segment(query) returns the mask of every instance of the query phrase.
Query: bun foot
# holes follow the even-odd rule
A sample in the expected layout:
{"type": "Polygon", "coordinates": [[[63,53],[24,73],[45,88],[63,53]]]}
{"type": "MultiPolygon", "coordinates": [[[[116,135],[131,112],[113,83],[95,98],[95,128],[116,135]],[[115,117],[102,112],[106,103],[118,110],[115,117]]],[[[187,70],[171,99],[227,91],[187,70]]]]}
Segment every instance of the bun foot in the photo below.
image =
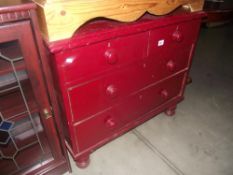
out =
{"type": "Polygon", "coordinates": [[[90,162],[90,160],[89,156],[85,156],[87,157],[81,157],[76,160],[76,164],[79,168],[83,169],[89,166],[90,162]]]}
{"type": "Polygon", "coordinates": [[[167,116],[171,117],[175,115],[176,111],[176,105],[175,107],[171,107],[166,110],[165,113],[167,116]]]}

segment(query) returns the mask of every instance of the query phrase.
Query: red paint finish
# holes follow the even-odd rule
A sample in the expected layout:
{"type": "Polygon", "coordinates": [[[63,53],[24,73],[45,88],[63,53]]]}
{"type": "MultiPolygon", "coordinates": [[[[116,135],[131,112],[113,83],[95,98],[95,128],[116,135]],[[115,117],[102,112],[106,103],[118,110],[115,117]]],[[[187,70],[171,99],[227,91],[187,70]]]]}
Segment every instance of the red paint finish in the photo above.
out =
{"type": "Polygon", "coordinates": [[[182,73],[174,77],[164,81],[158,84],[152,85],[133,94],[124,100],[123,100],[118,103],[113,105],[105,111],[103,111],[96,115],[92,117],[88,120],[80,124],[74,126],[75,130],[75,134],[77,138],[78,142],[78,148],[80,152],[81,152],[95,144],[108,139],[108,137],[112,135],[120,129],[129,123],[143,116],[147,112],[152,110],[158,106],[168,101],[177,96],[179,96],[182,83],[184,76],[185,75],[182,73]],[[166,98],[160,93],[166,91],[166,98]]]}
{"type": "Polygon", "coordinates": [[[57,64],[60,66],[60,70],[63,71],[64,77],[65,77],[64,81],[67,83],[81,78],[85,76],[91,76],[97,73],[101,73],[106,71],[110,71],[118,68],[118,69],[125,65],[132,63],[137,60],[146,57],[147,47],[147,43],[148,33],[140,33],[135,35],[119,38],[114,39],[82,47],[63,52],[56,55],[57,64]],[[142,43],[139,46],[138,43],[142,43]]]}
{"type": "Polygon", "coordinates": [[[204,15],[203,12],[195,13],[183,14],[158,18],[150,15],[146,15],[135,23],[119,23],[111,21],[101,20],[88,24],[78,31],[70,40],[66,40],[50,44],[50,51],[54,53],[51,61],[57,81],[57,87],[63,108],[64,116],[67,120],[70,140],[66,145],[79,166],[85,167],[89,161],[89,154],[100,146],[163,111],[170,115],[174,114],[177,103],[183,99],[184,88],[196,40],[198,35],[201,19],[204,15]]]}
{"type": "Polygon", "coordinates": [[[178,71],[183,69],[188,68],[189,58],[190,52],[192,49],[192,44],[196,39],[198,35],[199,28],[200,22],[199,20],[192,20],[192,21],[181,23],[167,27],[157,29],[150,31],[149,48],[149,65],[151,66],[152,72],[154,71],[156,81],[157,80],[166,77],[173,74],[178,71]],[[174,35],[181,35],[182,39],[174,39],[174,35]],[[164,45],[158,46],[160,41],[164,41],[164,45]]]}
{"type": "Polygon", "coordinates": [[[149,72],[145,66],[145,63],[143,61],[134,63],[125,67],[108,73],[100,78],[93,79],[86,82],[78,84],[77,86],[73,86],[68,89],[69,96],[72,114],[72,121],[79,121],[87,117],[95,114],[96,112],[101,111],[111,106],[120,101],[131,94],[149,85],[154,82],[152,76],[148,76],[150,72],[149,72]],[[77,100],[81,98],[83,100],[77,100]]]}

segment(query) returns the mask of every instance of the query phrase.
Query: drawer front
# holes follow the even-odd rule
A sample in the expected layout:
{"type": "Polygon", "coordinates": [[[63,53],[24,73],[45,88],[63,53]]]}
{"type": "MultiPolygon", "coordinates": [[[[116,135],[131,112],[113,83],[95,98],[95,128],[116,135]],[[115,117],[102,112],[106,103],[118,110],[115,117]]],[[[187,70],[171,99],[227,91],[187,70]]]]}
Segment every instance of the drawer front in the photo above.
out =
{"type": "Polygon", "coordinates": [[[160,105],[181,94],[182,86],[185,79],[184,73],[182,73],[178,75],[162,82],[158,84],[153,85],[136,93],[126,100],[121,104],[116,107],[119,111],[119,115],[123,123],[127,123],[134,120],[139,117],[152,110],[160,105]]]}
{"type": "Polygon", "coordinates": [[[193,46],[197,37],[199,30],[200,23],[199,20],[193,20],[195,21],[185,22],[178,25],[173,25],[166,27],[157,29],[150,31],[149,43],[149,47],[148,64],[151,65],[151,69],[154,71],[155,79],[161,79],[181,70],[187,68],[191,60],[190,54],[193,49],[193,46]]]}
{"type": "Polygon", "coordinates": [[[93,81],[78,85],[79,86],[69,88],[68,92],[69,96],[70,108],[72,116],[72,121],[80,121],[84,119],[89,116],[90,116],[115,104],[121,100],[128,96],[132,93],[139,90],[144,87],[152,83],[153,79],[150,75],[148,70],[144,65],[142,61],[140,61],[125,68],[107,75],[107,76],[101,78],[93,81]]]}
{"type": "Polygon", "coordinates": [[[87,75],[89,76],[103,72],[114,68],[118,68],[122,66],[143,58],[146,57],[148,33],[140,33],[133,35],[124,37],[120,37],[113,40],[106,41],[99,43],[87,46],[81,47],[76,49],[65,51],[55,56],[56,62],[58,69],[63,75],[65,82],[70,82],[87,75]]]}
{"type": "MultiPolygon", "coordinates": [[[[164,27],[156,29],[150,31],[149,42],[150,49],[149,47],[149,52],[155,56],[159,53],[158,51],[162,50],[165,51],[169,48],[169,52],[173,49],[185,49],[183,48],[188,47],[193,43],[194,43],[197,37],[199,30],[200,24],[200,20],[192,20],[194,21],[185,22],[175,25],[171,25],[164,27]]],[[[177,50],[173,50],[173,51],[174,52],[170,53],[171,56],[177,52],[177,50]]]]}
{"type": "Polygon", "coordinates": [[[188,65],[190,62],[190,55],[193,49],[191,45],[190,47],[186,48],[181,51],[179,49],[171,58],[168,53],[164,52],[164,54],[160,53],[156,54],[158,55],[154,57],[150,57],[147,59],[145,59],[144,64],[148,65],[147,66],[147,68],[154,80],[155,81],[156,81],[160,80],[177,73],[180,71],[187,69],[188,69],[188,65]]]}
{"type": "Polygon", "coordinates": [[[92,118],[82,123],[75,126],[75,134],[78,141],[78,145],[79,151],[82,151],[89,148],[113,135],[118,130],[130,122],[134,121],[148,112],[155,108],[174,97],[179,95],[181,90],[182,83],[184,79],[184,73],[156,85],[147,88],[137,93],[133,94],[125,100],[104,112],[95,116],[92,118]]]}
{"type": "Polygon", "coordinates": [[[77,142],[78,150],[80,152],[95,145],[101,141],[109,137],[115,133],[116,131],[122,127],[122,124],[119,118],[118,119],[119,116],[115,110],[116,109],[112,109],[98,115],[91,119],[74,127],[74,130],[77,142]]]}

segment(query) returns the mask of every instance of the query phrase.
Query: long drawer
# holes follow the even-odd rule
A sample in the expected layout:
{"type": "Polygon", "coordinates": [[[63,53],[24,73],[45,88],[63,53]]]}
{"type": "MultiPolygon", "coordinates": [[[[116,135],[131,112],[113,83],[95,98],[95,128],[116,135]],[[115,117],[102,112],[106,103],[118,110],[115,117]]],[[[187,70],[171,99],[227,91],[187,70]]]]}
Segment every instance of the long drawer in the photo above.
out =
{"type": "Polygon", "coordinates": [[[154,82],[154,81],[150,74],[150,70],[145,67],[143,60],[126,67],[123,69],[110,73],[103,77],[87,81],[88,82],[78,84],[69,88],[68,89],[68,93],[70,106],[70,110],[72,115],[72,122],[80,121],[105,109],[117,103],[121,100],[124,99],[132,93],[141,89],[150,84],[154,82]]]}
{"type": "Polygon", "coordinates": [[[183,73],[164,81],[158,84],[153,85],[138,92],[132,95],[125,100],[115,105],[103,112],[94,116],[88,120],[79,124],[74,125],[75,134],[78,141],[78,147],[80,152],[106,139],[112,135],[118,130],[130,122],[134,121],[138,118],[143,116],[146,113],[164,103],[175,97],[180,95],[182,83],[183,83],[185,78],[183,73]]]}

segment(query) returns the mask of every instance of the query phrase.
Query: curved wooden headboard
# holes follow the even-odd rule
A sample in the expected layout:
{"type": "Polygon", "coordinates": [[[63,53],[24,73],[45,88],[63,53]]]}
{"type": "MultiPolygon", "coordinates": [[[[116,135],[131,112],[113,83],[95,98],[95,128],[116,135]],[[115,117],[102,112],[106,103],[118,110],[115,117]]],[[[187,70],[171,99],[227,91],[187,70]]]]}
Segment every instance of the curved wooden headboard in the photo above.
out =
{"type": "Polygon", "coordinates": [[[188,8],[193,12],[202,10],[204,2],[204,0],[34,0],[38,6],[38,13],[41,29],[44,36],[48,41],[54,41],[63,39],[71,37],[76,30],[83,24],[91,19],[98,17],[103,17],[120,21],[127,22],[133,21],[137,19],[141,16],[146,12],[156,15],[163,15],[168,13],[181,6],[184,6],[188,8]]]}

